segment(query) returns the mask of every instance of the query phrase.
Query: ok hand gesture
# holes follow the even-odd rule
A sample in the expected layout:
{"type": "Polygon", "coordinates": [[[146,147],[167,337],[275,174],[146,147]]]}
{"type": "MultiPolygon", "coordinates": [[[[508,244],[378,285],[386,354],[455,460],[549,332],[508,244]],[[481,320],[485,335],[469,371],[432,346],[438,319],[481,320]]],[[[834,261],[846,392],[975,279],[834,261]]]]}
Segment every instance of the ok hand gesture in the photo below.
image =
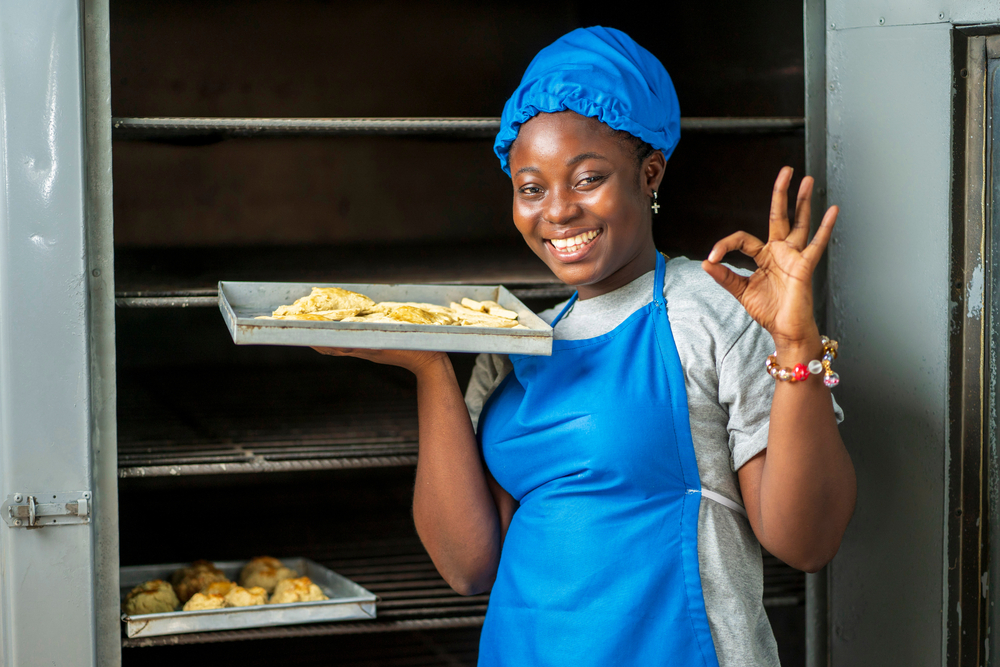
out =
{"type": "Polygon", "coordinates": [[[737,232],[718,242],[703,263],[703,269],[736,298],[756,321],[772,335],[781,359],[783,349],[792,352],[819,346],[819,334],[813,312],[812,275],[829,241],[839,210],[836,206],[830,207],[812,241],[807,245],[810,224],[810,205],[814,180],[807,176],[801,182],[796,203],[794,226],[788,219],[788,190],[794,169],[785,166],[777,177],[772,195],[768,239],[766,244],[747,232],[737,232]],[[738,250],[753,258],[758,268],[751,276],[740,276],[720,263],[727,252],[738,250]]]}

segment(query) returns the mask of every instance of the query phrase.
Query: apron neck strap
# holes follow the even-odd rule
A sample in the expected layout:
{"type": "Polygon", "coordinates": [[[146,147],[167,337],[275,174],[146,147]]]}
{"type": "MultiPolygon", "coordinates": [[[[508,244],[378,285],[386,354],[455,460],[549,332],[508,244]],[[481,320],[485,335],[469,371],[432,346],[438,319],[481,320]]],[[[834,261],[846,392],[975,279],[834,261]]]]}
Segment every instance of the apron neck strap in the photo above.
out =
{"type": "Polygon", "coordinates": [[[665,272],[665,260],[663,254],[658,251],[656,253],[656,264],[654,277],[653,294],[653,301],[658,307],[662,307],[664,303],[663,289],[665,272]]]}
{"type": "Polygon", "coordinates": [[[578,291],[576,291],[569,300],[566,305],[558,315],[552,322],[550,326],[554,328],[557,324],[566,314],[574,305],[578,298],[578,291]]]}

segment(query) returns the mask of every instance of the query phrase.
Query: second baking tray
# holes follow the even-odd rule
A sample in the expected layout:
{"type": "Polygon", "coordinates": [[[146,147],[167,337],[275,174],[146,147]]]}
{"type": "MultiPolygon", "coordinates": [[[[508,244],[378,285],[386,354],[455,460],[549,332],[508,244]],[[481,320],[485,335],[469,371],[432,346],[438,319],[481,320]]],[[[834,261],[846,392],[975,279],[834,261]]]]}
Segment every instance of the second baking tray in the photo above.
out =
{"type": "Polygon", "coordinates": [[[551,328],[503,286],[342,284],[245,282],[219,282],[220,308],[235,343],[356,348],[427,350],[451,352],[485,352],[510,354],[551,355],[553,334],[551,328]],[[527,329],[503,329],[482,327],[363,322],[331,322],[254,319],[309,294],[313,287],[338,287],[363,294],[377,302],[419,302],[447,305],[467,297],[478,301],[491,300],[519,314],[518,320],[527,329]]]}
{"type": "MultiPolygon", "coordinates": [[[[282,625],[375,618],[377,596],[359,585],[325,567],[305,558],[283,558],[283,564],[297,571],[300,576],[308,576],[331,599],[320,601],[215,609],[210,610],[133,615],[122,614],[128,638],[282,625]]],[[[121,599],[133,588],[146,581],[157,579],[168,581],[175,570],[189,566],[190,563],[121,567],[120,572],[121,599]]],[[[244,561],[215,562],[215,564],[231,581],[237,580],[244,561]]]]}

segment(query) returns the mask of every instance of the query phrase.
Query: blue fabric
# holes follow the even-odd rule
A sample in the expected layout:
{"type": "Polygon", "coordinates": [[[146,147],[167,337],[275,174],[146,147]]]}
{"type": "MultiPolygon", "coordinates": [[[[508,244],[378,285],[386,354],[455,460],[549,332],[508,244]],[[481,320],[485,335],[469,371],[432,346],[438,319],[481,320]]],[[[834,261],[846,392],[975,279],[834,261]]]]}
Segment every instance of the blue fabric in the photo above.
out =
{"type": "Polygon", "coordinates": [[[705,611],[698,564],[697,529],[701,494],[697,465],[691,437],[683,371],[669,325],[662,290],[665,262],[658,254],[653,303],[641,309],[608,334],[585,340],[556,340],[551,357],[512,355],[514,368],[484,407],[479,431],[484,458],[493,476],[520,504],[509,525],[481,637],[479,665],[519,667],[554,666],[588,667],[670,665],[717,667],[718,663],[705,611]]]}
{"type": "Polygon", "coordinates": [[[528,67],[518,87],[505,105],[501,119],[501,128],[495,140],[494,149],[504,171],[510,176],[508,152],[522,124],[538,114],[570,110],[584,116],[595,117],[615,130],[623,130],[644,140],[669,158],[680,137],[680,113],[678,99],[670,77],[658,59],[620,30],[602,27],[579,28],[563,36],[537,54],[528,67]]]}

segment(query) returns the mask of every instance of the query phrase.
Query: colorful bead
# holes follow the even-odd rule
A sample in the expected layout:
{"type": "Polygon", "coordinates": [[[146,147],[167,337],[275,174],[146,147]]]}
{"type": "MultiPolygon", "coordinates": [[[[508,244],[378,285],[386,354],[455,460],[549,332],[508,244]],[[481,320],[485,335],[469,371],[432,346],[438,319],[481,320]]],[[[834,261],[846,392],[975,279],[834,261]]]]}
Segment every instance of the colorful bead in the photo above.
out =
{"type": "Polygon", "coordinates": [[[788,381],[793,377],[791,372],[787,368],[783,368],[777,371],[777,376],[779,380],[784,381],[788,381]]]}
{"type": "Polygon", "coordinates": [[[791,368],[781,368],[778,364],[776,351],[766,359],[765,367],[768,373],[777,381],[799,382],[807,380],[810,375],[823,375],[824,386],[831,388],[839,386],[840,378],[831,368],[832,361],[837,358],[838,343],[823,335],[822,340],[824,348],[821,360],[814,359],[805,364],[800,363],[791,368]]]}
{"type": "Polygon", "coordinates": [[[809,362],[807,368],[809,373],[818,375],[824,371],[824,367],[821,361],[817,360],[813,360],[809,362]]]}
{"type": "Polygon", "coordinates": [[[794,366],[793,371],[795,381],[804,381],[809,377],[810,373],[809,369],[803,364],[799,363],[794,366]]]}
{"type": "Polygon", "coordinates": [[[840,379],[838,374],[834,372],[831,372],[825,376],[823,380],[825,386],[831,389],[839,385],[840,379]]]}

